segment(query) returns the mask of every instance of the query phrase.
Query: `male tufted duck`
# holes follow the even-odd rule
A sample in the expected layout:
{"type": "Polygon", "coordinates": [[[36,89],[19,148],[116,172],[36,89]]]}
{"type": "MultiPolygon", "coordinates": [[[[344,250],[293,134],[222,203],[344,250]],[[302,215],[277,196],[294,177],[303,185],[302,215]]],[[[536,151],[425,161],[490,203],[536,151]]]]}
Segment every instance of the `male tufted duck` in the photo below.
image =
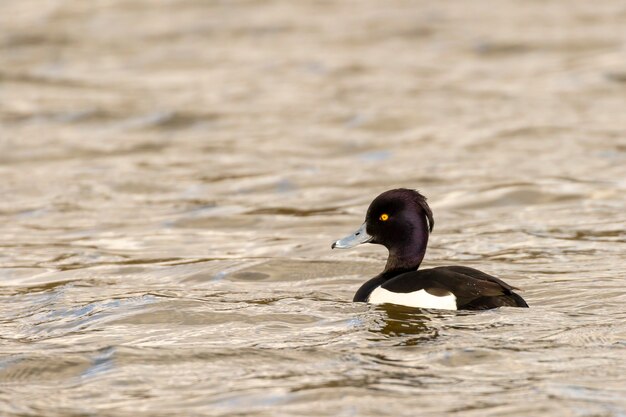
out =
{"type": "Polygon", "coordinates": [[[332,248],[350,248],[363,243],[372,243],[384,245],[389,251],[387,263],[382,273],[366,282],[356,293],[353,301],[377,304],[387,303],[419,308],[426,308],[456,310],[484,310],[503,306],[528,307],[524,299],[512,290],[518,289],[497,278],[475,269],[462,266],[447,266],[418,270],[426,251],[429,234],[434,225],[433,216],[424,196],[415,190],[405,189],[394,189],[385,192],[376,197],[368,208],[365,222],[356,232],[333,243],[332,248]]]}

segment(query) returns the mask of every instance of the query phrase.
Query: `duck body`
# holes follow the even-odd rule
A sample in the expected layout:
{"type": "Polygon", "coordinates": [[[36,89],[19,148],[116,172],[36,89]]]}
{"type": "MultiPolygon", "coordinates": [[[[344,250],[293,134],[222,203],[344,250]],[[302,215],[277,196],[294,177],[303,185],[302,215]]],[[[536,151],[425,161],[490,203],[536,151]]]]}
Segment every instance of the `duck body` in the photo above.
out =
{"type": "Polygon", "coordinates": [[[462,266],[445,266],[433,268],[406,272],[386,278],[383,273],[362,285],[355,295],[353,301],[358,302],[368,302],[374,304],[390,303],[412,307],[457,310],[479,310],[490,309],[504,306],[519,307],[529,307],[524,299],[514,292],[515,288],[497,278],[475,269],[462,266]]]}
{"type": "Polygon", "coordinates": [[[433,216],[424,196],[414,190],[404,189],[394,189],[381,194],[371,203],[366,216],[366,221],[355,233],[333,243],[332,248],[348,248],[364,243],[383,244],[390,252],[384,271],[361,286],[355,295],[353,301],[380,304],[388,303],[418,308],[457,310],[483,310],[506,306],[515,307],[529,307],[524,299],[514,292],[516,288],[495,277],[473,268],[462,266],[447,266],[418,270],[426,251],[429,233],[434,225],[433,216]]]}

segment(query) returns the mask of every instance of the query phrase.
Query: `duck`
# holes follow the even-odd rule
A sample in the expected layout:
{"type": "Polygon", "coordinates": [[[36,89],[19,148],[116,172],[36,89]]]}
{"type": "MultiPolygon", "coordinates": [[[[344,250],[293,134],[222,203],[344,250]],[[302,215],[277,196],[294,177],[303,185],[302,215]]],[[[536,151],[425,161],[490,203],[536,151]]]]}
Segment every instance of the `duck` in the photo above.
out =
{"type": "Polygon", "coordinates": [[[528,307],[526,301],[514,291],[519,290],[496,277],[468,266],[442,266],[426,269],[419,269],[426,252],[429,236],[434,227],[434,218],[425,196],[413,189],[399,188],[386,191],[379,195],[372,201],[367,210],[364,223],[353,233],[332,243],[331,249],[347,249],[366,243],[384,245],[389,253],[384,270],[378,275],[364,283],[354,295],[353,301],[374,304],[392,304],[423,309],[460,310],[484,310],[502,307],[528,307]]]}

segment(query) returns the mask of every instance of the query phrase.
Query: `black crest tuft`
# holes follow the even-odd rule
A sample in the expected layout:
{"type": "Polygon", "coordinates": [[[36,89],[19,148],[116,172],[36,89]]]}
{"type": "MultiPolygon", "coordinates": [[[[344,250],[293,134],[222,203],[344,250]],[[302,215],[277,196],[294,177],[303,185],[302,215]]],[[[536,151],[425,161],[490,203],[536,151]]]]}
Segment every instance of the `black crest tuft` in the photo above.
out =
{"type": "Polygon", "coordinates": [[[416,190],[408,190],[406,191],[410,191],[414,198],[415,203],[420,207],[421,207],[428,221],[429,227],[429,231],[432,232],[434,225],[434,218],[431,210],[427,202],[427,198],[416,190]]]}

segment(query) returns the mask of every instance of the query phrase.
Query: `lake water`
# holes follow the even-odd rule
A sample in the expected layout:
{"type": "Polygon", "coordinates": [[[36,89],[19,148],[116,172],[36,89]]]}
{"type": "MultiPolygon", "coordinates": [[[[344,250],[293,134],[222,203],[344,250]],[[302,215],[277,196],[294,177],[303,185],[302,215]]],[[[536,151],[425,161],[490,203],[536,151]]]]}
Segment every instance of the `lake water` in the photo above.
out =
{"type": "Polygon", "coordinates": [[[0,415],[5,416],[479,416],[626,416],[626,7],[622,1],[472,2],[401,1],[243,1],[145,0],[141,1],[11,0],[0,2],[0,348],[0,415]],[[467,312],[424,311],[351,303],[360,284],[383,269],[385,248],[368,244],[349,251],[330,251],[330,243],[360,226],[369,203],[380,191],[401,186],[420,189],[429,198],[436,222],[424,266],[463,264],[489,272],[520,288],[531,308],[467,312]]]}

